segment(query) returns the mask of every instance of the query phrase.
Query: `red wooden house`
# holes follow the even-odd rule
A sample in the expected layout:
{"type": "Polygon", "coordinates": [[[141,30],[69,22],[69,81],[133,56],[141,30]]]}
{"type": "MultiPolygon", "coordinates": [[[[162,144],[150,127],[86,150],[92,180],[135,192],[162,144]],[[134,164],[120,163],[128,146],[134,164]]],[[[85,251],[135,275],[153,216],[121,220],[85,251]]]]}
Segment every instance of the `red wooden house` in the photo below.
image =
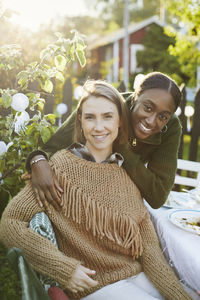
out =
{"type": "MultiPolygon", "coordinates": [[[[123,79],[122,75],[123,69],[123,46],[124,32],[124,28],[121,28],[108,35],[99,38],[92,43],[88,47],[90,57],[89,72],[89,73],[92,78],[100,78],[101,76],[100,71],[102,62],[108,62],[108,70],[106,78],[109,82],[115,82],[119,81],[123,79]]],[[[147,32],[150,25],[154,23],[160,26],[164,26],[156,15],[141,22],[134,24],[130,24],[128,28],[129,38],[129,74],[140,71],[137,66],[136,56],[136,52],[143,49],[142,40],[147,32]]]]}

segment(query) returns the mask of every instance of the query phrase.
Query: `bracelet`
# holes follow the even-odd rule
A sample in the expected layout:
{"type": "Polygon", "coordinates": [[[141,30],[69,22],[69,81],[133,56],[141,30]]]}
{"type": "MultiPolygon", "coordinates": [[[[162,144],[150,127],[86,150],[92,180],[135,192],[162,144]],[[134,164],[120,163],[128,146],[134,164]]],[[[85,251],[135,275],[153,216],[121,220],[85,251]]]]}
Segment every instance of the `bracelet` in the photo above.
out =
{"type": "Polygon", "coordinates": [[[31,168],[30,161],[36,157],[34,156],[41,155],[38,157],[45,157],[48,162],[48,157],[47,153],[43,152],[45,151],[39,150],[35,150],[29,154],[26,160],[26,169],[29,173],[31,172],[31,168]]]}
{"type": "Polygon", "coordinates": [[[31,166],[36,163],[43,160],[47,160],[46,159],[45,157],[41,157],[37,159],[32,161],[30,164],[31,166]]]}

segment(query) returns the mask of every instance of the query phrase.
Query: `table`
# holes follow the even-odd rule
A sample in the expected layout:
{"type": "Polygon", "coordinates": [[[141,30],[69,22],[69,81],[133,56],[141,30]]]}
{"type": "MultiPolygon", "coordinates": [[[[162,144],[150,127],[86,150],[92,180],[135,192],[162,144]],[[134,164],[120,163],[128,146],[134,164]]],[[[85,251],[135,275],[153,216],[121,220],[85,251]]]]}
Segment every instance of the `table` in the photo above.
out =
{"type": "Polygon", "coordinates": [[[151,218],[156,230],[160,240],[164,255],[165,255],[170,265],[174,267],[177,272],[180,279],[187,284],[196,291],[200,291],[200,236],[196,234],[188,232],[178,227],[171,223],[168,219],[168,214],[178,209],[171,209],[164,207],[157,209],[153,209],[146,203],[145,203],[149,211],[151,218]]]}

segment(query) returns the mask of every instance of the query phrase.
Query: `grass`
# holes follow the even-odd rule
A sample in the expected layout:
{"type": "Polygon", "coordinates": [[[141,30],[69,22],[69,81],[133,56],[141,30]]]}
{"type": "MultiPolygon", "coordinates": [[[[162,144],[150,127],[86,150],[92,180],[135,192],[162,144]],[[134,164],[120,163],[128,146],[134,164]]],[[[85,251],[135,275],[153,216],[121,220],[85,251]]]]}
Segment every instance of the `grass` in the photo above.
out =
{"type": "Polygon", "coordinates": [[[0,243],[0,299],[3,300],[20,300],[21,298],[21,293],[20,282],[15,273],[10,266],[6,258],[7,249],[0,243]]]}

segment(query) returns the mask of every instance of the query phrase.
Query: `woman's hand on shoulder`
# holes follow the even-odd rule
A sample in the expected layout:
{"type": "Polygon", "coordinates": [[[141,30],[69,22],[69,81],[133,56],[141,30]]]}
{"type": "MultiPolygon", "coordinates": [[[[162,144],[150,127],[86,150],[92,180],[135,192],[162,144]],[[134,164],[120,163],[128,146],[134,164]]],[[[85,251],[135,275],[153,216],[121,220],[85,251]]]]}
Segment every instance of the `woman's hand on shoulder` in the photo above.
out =
{"type": "MultiPolygon", "coordinates": [[[[55,207],[55,209],[59,210],[62,205],[61,196],[63,192],[62,188],[60,187],[59,183],[48,162],[45,158],[44,160],[39,160],[35,163],[31,165],[31,179],[32,187],[36,197],[38,204],[42,207],[44,206],[46,210],[47,208],[47,204],[50,203],[55,207]]],[[[38,156],[37,156],[32,159],[33,160],[37,160],[38,156]]]]}
{"type": "Polygon", "coordinates": [[[92,279],[90,276],[95,275],[96,272],[93,270],[91,270],[81,265],[79,265],[74,273],[70,279],[68,289],[72,291],[73,292],[83,291],[86,289],[88,289],[97,285],[98,283],[98,281],[92,279]]]}

